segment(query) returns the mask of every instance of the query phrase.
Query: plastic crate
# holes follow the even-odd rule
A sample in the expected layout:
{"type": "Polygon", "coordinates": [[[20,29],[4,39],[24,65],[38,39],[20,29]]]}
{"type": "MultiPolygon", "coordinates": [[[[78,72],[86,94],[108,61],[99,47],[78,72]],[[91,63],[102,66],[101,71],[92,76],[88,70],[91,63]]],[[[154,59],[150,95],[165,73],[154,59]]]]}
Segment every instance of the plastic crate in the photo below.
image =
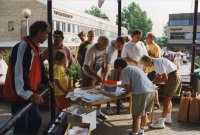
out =
{"type": "Polygon", "coordinates": [[[115,92],[117,88],[117,81],[113,81],[109,80],[108,81],[104,81],[104,90],[108,91],[109,92],[115,92]]]}

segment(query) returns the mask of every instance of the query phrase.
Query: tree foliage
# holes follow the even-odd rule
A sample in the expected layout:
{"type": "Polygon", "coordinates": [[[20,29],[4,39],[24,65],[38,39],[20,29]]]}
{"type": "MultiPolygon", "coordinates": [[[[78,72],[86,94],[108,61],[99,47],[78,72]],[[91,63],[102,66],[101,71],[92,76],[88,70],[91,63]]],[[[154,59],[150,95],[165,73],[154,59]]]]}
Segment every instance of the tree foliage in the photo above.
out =
{"type": "MultiPolygon", "coordinates": [[[[106,17],[108,16],[104,13],[102,13],[102,12],[98,7],[94,6],[92,6],[90,10],[85,10],[85,13],[87,13],[100,18],[106,16],[106,17]]],[[[108,21],[111,21],[109,19],[108,17],[108,21]]]]}
{"type": "MultiPolygon", "coordinates": [[[[147,17],[147,13],[146,11],[142,11],[142,10],[138,3],[137,5],[135,2],[132,2],[131,4],[126,7],[124,7],[122,11],[121,17],[122,23],[124,20],[125,24],[122,24],[124,28],[125,27],[128,31],[128,33],[130,36],[135,29],[140,29],[143,33],[141,40],[142,41],[144,41],[146,36],[146,33],[152,31],[152,26],[153,24],[150,18],[147,17]]],[[[116,18],[116,23],[118,26],[118,15],[116,15],[117,19],[116,18]]]]}

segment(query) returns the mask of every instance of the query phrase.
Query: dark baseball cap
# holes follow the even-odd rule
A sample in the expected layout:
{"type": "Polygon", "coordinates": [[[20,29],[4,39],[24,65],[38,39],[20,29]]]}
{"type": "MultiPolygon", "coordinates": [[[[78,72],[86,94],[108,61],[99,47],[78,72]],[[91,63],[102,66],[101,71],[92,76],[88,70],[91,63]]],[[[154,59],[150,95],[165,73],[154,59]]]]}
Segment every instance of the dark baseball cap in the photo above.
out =
{"type": "Polygon", "coordinates": [[[63,36],[63,32],[59,30],[55,30],[53,34],[53,35],[58,36],[64,37],[63,36]]]}

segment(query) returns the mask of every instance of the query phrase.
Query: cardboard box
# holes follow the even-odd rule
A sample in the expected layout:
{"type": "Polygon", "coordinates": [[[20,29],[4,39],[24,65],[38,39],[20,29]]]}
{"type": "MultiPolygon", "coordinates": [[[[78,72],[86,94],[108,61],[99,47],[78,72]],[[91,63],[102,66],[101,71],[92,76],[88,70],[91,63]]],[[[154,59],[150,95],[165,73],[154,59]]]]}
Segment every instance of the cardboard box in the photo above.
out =
{"type": "Polygon", "coordinates": [[[95,109],[87,108],[79,105],[76,105],[69,107],[66,109],[67,117],[67,124],[69,124],[71,122],[77,122],[86,123],[90,123],[91,129],[91,131],[95,129],[96,127],[96,111],[95,109]],[[82,116],[71,114],[70,111],[76,109],[74,108],[78,108],[82,113],[87,113],[87,115],[82,116]]]}
{"type": "Polygon", "coordinates": [[[91,135],[91,128],[89,123],[85,123],[75,122],[70,122],[67,129],[65,133],[65,135],[68,135],[68,130],[72,129],[73,126],[78,126],[82,128],[88,128],[89,132],[88,131],[88,135],[91,135]]]}

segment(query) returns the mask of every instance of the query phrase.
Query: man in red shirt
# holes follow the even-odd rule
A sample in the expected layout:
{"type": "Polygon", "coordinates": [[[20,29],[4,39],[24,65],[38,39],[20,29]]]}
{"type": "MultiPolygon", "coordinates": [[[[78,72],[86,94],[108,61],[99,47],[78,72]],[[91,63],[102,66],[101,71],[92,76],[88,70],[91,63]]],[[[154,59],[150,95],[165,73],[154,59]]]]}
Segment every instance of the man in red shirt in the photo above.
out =
{"type": "MultiPolygon", "coordinates": [[[[59,30],[55,30],[53,34],[53,41],[54,39],[53,48],[53,55],[56,50],[61,50],[65,52],[66,56],[66,60],[64,65],[62,65],[68,74],[69,71],[70,73],[70,69],[72,65],[73,61],[73,57],[69,49],[69,48],[62,44],[62,43],[64,39],[63,32],[59,30]],[[67,59],[68,61],[68,68],[67,65],[67,59]]],[[[48,60],[48,48],[46,48],[42,51],[41,55],[43,63],[46,60],[48,60]]],[[[53,61],[53,66],[55,63],[55,61],[53,61]]]]}

